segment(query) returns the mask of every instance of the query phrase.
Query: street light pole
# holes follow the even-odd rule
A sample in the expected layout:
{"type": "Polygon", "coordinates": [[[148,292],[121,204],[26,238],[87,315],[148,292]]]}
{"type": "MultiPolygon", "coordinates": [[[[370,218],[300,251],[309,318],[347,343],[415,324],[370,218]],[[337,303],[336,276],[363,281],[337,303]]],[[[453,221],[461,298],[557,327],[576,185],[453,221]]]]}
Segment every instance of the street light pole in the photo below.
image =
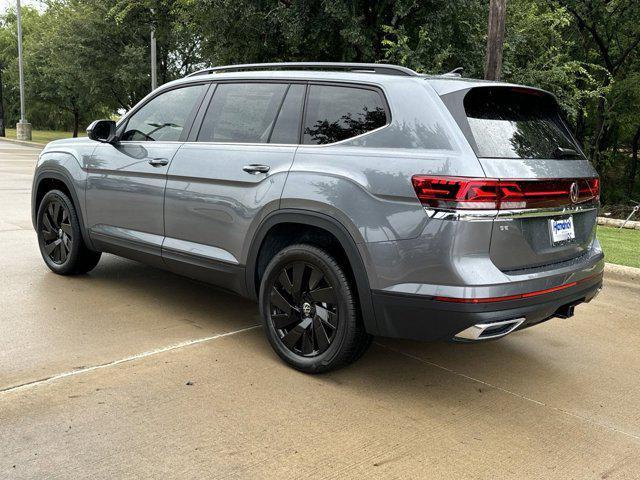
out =
{"type": "Polygon", "coordinates": [[[153,92],[157,87],[157,61],[156,44],[155,31],[156,30],[152,29],[151,34],[151,88],[153,92]]]}
{"type": "MultiPolygon", "coordinates": [[[[157,87],[157,55],[156,46],[155,27],[152,22],[150,44],[151,50],[151,91],[155,90],[157,87]]],[[[155,10],[151,9],[152,18],[155,10]]],[[[153,23],[153,17],[152,20],[153,23]]]]}
{"type": "Polygon", "coordinates": [[[18,50],[19,80],[20,102],[20,120],[16,128],[16,136],[18,140],[25,140],[30,141],[32,138],[31,125],[27,122],[25,114],[25,99],[24,86],[23,63],[22,38],[21,4],[20,0],[17,0],[17,20],[18,50]]]}

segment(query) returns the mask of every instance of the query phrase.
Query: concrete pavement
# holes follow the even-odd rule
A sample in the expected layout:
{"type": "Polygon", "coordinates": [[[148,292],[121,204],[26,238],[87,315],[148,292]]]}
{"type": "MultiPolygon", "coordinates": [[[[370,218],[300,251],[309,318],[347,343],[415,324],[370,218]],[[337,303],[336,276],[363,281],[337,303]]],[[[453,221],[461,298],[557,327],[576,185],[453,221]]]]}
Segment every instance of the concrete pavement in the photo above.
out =
{"type": "Polygon", "coordinates": [[[638,478],[640,470],[640,366],[639,343],[640,285],[608,278],[604,292],[591,304],[579,307],[574,319],[553,321],[495,342],[476,345],[429,344],[378,339],[368,354],[352,367],[322,376],[302,375],[281,364],[262,335],[255,304],[204,285],[129,261],[106,255],[92,274],[72,278],[56,276],[45,267],[39,255],[29,216],[31,176],[38,150],[0,142],[0,266],[3,272],[0,299],[0,478],[252,478],[638,478]]]}

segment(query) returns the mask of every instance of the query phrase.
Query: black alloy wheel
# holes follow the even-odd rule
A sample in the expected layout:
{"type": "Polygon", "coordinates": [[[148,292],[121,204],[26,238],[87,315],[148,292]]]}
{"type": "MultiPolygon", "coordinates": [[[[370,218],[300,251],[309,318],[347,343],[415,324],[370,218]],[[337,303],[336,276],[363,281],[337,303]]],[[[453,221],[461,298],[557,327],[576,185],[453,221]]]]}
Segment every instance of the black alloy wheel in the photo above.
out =
{"type": "Polygon", "coordinates": [[[305,262],[299,261],[282,267],[270,293],[270,319],[282,342],[290,351],[298,355],[309,357],[316,356],[325,352],[336,337],[339,318],[339,308],[334,287],[319,268],[305,262]]]}
{"type": "Polygon", "coordinates": [[[358,312],[357,298],[353,283],[343,267],[331,254],[319,247],[307,244],[294,244],[283,249],[270,260],[260,280],[260,310],[266,335],[271,345],[280,358],[293,367],[307,373],[320,373],[343,367],[362,356],[371,343],[372,337],[366,331],[358,312]]]}
{"type": "Polygon", "coordinates": [[[88,248],[84,241],[78,215],[73,203],[66,193],[59,190],[50,190],[43,197],[39,204],[36,219],[36,228],[40,252],[47,266],[54,272],[61,275],[83,274],[93,269],[99,262],[101,254],[88,248]]]}
{"type": "Polygon", "coordinates": [[[71,224],[70,213],[61,200],[52,200],[48,204],[43,214],[40,231],[43,241],[43,252],[56,264],[60,265],[64,264],[71,251],[73,240],[73,232],[71,224]]]}

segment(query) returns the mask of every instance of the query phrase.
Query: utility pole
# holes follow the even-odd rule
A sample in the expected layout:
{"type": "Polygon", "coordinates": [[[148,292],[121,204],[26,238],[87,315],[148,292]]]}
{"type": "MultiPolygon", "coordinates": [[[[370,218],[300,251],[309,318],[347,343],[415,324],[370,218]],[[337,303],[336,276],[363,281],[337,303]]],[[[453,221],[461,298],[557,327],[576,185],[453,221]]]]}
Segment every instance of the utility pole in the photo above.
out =
{"type": "Polygon", "coordinates": [[[6,137],[5,124],[4,104],[3,101],[3,69],[4,65],[0,63],[0,137],[6,137]]]}
{"type": "Polygon", "coordinates": [[[485,79],[490,80],[499,80],[501,76],[502,59],[503,51],[506,10],[506,0],[490,0],[488,23],[488,27],[487,44],[485,60],[485,79]]]}
{"type": "MultiPolygon", "coordinates": [[[[155,90],[157,87],[157,55],[156,46],[155,27],[153,23],[153,17],[152,19],[151,36],[150,40],[151,52],[151,91],[155,90]]],[[[152,18],[155,10],[151,9],[152,18]]]]}
{"type": "Polygon", "coordinates": [[[17,29],[18,41],[19,73],[20,107],[20,120],[16,127],[17,139],[31,141],[32,137],[32,133],[31,124],[28,123],[25,116],[25,99],[24,86],[23,63],[22,38],[21,6],[20,0],[17,0],[17,29]]]}

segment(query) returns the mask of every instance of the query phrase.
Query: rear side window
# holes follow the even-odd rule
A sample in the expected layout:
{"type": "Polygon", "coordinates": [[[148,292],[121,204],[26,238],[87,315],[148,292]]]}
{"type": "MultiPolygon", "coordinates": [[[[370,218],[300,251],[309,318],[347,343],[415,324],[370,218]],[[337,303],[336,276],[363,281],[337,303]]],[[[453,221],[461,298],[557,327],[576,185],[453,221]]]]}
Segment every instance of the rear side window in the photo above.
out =
{"type": "Polygon", "coordinates": [[[261,143],[267,143],[275,122],[288,85],[271,83],[223,83],[218,85],[204,117],[197,141],[210,142],[261,143]]]}
{"type": "Polygon", "coordinates": [[[584,159],[565,122],[554,99],[543,92],[522,88],[482,87],[470,90],[464,98],[464,106],[468,122],[477,147],[477,155],[481,157],[519,159],[584,159]]]}
{"type": "Polygon", "coordinates": [[[308,95],[303,132],[303,144],[327,144],[351,138],[381,127],[387,124],[387,117],[382,96],[378,91],[364,88],[323,85],[310,85],[308,95]]]}

